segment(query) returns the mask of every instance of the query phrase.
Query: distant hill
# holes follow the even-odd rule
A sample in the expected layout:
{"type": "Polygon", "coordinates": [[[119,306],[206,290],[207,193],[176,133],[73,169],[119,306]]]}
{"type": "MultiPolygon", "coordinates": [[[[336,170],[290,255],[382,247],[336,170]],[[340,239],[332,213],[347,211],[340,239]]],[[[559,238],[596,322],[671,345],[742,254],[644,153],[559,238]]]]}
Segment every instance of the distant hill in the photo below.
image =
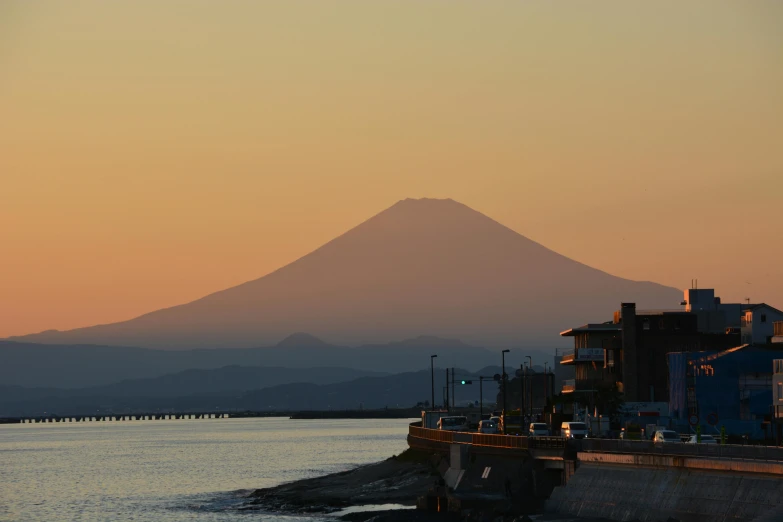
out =
{"type": "MultiPolygon", "coordinates": [[[[472,371],[500,361],[500,353],[449,340],[425,337],[382,345],[373,345],[354,348],[331,345],[307,334],[296,334],[271,347],[244,349],[227,349],[170,351],[141,348],[85,345],[46,345],[0,341],[0,385],[12,386],[60,388],[79,388],[107,385],[130,379],[146,379],[189,370],[205,370],[231,366],[302,368],[325,367],[325,372],[333,372],[335,367],[371,372],[396,373],[419,370],[430,367],[430,354],[439,354],[435,364],[440,367],[463,367],[472,371]]],[[[551,356],[532,350],[513,350],[506,358],[509,367],[520,364],[525,355],[531,355],[536,361],[551,360],[551,356]]],[[[209,374],[195,372],[188,374],[196,382],[201,378],[207,379],[209,374]]],[[[328,381],[304,378],[298,379],[305,382],[324,383],[328,381]]]]}
{"type": "MultiPolygon", "coordinates": [[[[63,344],[92,344],[173,349],[214,348],[240,348],[274,344],[294,332],[305,331],[334,343],[355,345],[432,335],[488,347],[559,345],[558,332],[575,325],[605,319],[625,301],[635,302],[645,308],[673,308],[680,302],[681,291],[649,282],[637,282],[616,277],[558,254],[454,200],[403,200],[302,258],[266,276],[188,303],[152,312],[128,321],[61,332],[49,331],[17,338],[29,342],[63,344]]],[[[596,236],[613,240],[609,229],[596,232],[596,236]]]]}
{"type": "MultiPolygon", "coordinates": [[[[294,370],[282,368],[252,368],[230,367],[200,373],[210,374],[194,378],[194,372],[185,372],[148,380],[129,381],[109,386],[67,390],[47,388],[0,387],[0,416],[36,416],[45,413],[63,415],[93,414],[97,411],[121,413],[126,412],[238,410],[267,411],[288,411],[398,407],[410,407],[419,402],[429,401],[431,396],[430,371],[409,372],[387,376],[377,375],[324,384],[292,381],[281,385],[273,383],[301,377],[317,382],[327,381],[321,373],[330,369],[334,378],[342,369],[315,368],[304,370],[294,370]],[[264,387],[260,389],[240,390],[243,386],[264,387]]],[[[478,375],[458,369],[457,376],[473,381],[472,385],[454,385],[458,404],[475,401],[480,397],[478,375]]],[[[437,372],[435,376],[436,402],[442,404],[445,372],[437,372]]],[[[497,396],[497,384],[493,381],[484,381],[484,398],[488,403],[497,396]]]]}

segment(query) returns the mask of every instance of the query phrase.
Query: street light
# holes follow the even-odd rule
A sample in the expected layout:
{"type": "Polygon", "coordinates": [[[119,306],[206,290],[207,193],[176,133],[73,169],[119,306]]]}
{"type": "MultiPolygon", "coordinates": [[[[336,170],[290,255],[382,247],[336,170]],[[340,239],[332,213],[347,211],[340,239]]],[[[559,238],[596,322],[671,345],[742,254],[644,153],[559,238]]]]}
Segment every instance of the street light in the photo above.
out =
{"type": "Polygon", "coordinates": [[[438,355],[431,355],[431,411],[434,411],[435,404],[434,395],[434,358],[438,357],[436,356],[438,355]]]}
{"type": "Polygon", "coordinates": [[[506,385],[507,376],[505,370],[505,353],[511,352],[508,348],[501,351],[502,355],[502,371],[501,380],[503,391],[503,410],[502,417],[503,431],[506,435],[506,385]]]}
{"type": "MultiPolygon", "coordinates": [[[[530,388],[529,393],[530,398],[529,402],[530,406],[530,414],[532,420],[533,414],[533,391],[532,380],[529,386],[526,382],[526,388],[528,387],[530,388]]],[[[529,362],[528,366],[531,372],[531,376],[533,375],[532,358],[529,354],[526,358],[530,361],[529,362]]]]}

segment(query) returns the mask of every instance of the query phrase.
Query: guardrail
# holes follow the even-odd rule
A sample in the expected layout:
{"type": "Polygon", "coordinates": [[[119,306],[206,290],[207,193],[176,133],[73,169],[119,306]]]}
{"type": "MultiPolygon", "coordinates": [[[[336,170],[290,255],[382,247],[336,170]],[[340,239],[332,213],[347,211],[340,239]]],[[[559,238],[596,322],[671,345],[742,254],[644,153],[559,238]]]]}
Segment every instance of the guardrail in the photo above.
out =
{"type": "Polygon", "coordinates": [[[567,445],[567,440],[563,437],[549,436],[535,437],[529,438],[528,446],[532,449],[565,449],[567,445]]]}
{"type": "Polygon", "coordinates": [[[571,441],[579,451],[588,452],[622,453],[629,454],[649,454],[723,458],[757,460],[783,461],[783,448],[770,446],[748,446],[736,445],[673,443],[655,443],[651,441],[618,440],[610,439],[583,439],[578,441],[571,441]]]}
{"type": "Polygon", "coordinates": [[[422,428],[419,422],[409,426],[409,437],[447,444],[471,444],[477,446],[516,449],[548,449],[627,454],[645,454],[753,460],[783,461],[783,447],[676,443],[655,443],[651,441],[620,440],[614,439],[589,439],[573,440],[560,437],[536,437],[512,436],[466,432],[459,432],[422,428]]]}
{"type": "Polygon", "coordinates": [[[524,449],[528,448],[528,437],[477,433],[467,432],[459,432],[424,428],[417,426],[409,425],[409,436],[426,440],[451,444],[456,443],[470,444],[480,446],[503,448],[524,449]]]}

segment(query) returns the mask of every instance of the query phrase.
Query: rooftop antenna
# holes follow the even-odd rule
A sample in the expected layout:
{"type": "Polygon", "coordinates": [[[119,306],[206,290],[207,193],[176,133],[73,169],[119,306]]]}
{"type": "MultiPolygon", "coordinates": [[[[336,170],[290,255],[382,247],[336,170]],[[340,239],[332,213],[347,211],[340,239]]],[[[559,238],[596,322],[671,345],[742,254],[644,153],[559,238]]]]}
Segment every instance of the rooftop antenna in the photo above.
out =
{"type": "Polygon", "coordinates": [[[748,305],[750,304],[750,299],[751,298],[747,297],[745,299],[748,305]]]}

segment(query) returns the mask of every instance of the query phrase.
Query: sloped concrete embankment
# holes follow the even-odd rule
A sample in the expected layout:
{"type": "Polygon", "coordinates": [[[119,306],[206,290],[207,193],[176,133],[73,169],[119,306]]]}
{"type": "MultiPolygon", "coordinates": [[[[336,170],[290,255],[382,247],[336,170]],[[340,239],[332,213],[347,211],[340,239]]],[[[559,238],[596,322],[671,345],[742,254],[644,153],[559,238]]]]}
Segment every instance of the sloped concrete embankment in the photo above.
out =
{"type": "Polygon", "coordinates": [[[666,521],[670,516],[682,522],[754,522],[768,519],[780,521],[773,513],[783,513],[783,481],[780,476],[760,474],[744,474],[677,467],[643,468],[594,462],[582,463],[566,485],[555,488],[546,505],[548,512],[583,517],[602,517],[617,521],[666,521]]]}

